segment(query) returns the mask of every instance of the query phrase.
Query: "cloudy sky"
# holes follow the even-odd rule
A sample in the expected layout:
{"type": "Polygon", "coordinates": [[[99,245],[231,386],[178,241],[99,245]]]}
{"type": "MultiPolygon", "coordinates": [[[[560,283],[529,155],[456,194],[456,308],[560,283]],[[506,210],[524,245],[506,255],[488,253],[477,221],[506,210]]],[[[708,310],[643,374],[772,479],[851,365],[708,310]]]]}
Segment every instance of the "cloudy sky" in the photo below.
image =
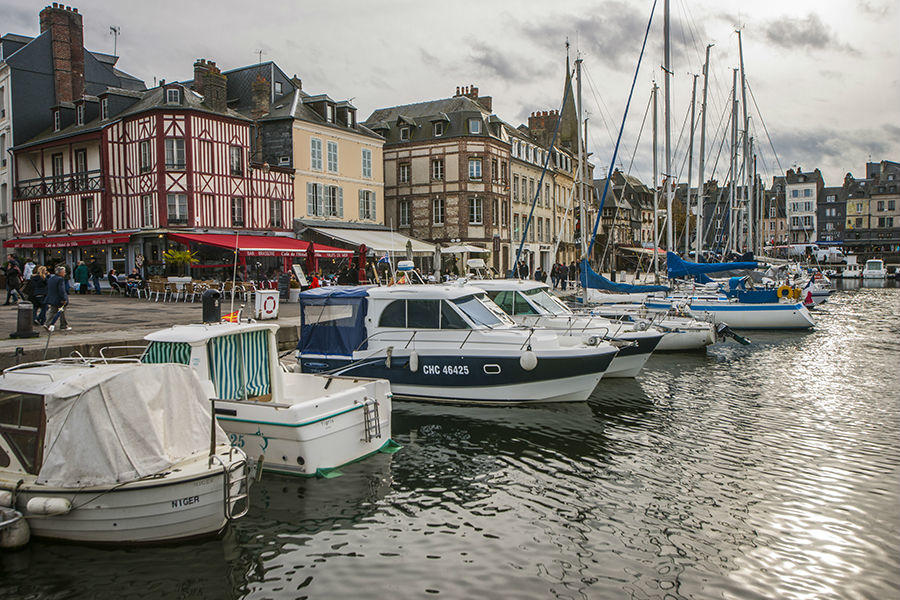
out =
{"type": "MultiPolygon", "coordinates": [[[[119,67],[146,80],[190,78],[195,58],[211,58],[226,70],[259,60],[275,60],[285,72],[301,76],[306,91],[354,101],[363,118],[377,108],[451,96],[457,85],[474,84],[493,99],[493,107],[500,117],[514,124],[525,122],[530,111],[557,108],[561,103],[566,38],[585,60],[584,103],[590,126],[589,141],[598,170],[607,168],[653,0],[541,1],[532,0],[428,2],[424,0],[349,0],[327,3],[295,0],[241,1],[159,0],[152,2],[82,0],[76,5],[85,18],[85,46],[98,51],[113,52],[109,25],[120,26],[119,67]]],[[[737,27],[742,27],[753,135],[759,142],[761,170],[768,176],[795,165],[822,169],[828,185],[839,185],[846,171],[862,177],[866,160],[900,160],[900,49],[895,38],[900,27],[900,4],[889,0],[756,0],[671,0],[672,116],[673,169],[685,179],[686,128],[692,73],[701,73],[705,45],[712,42],[708,115],[708,165],[718,161],[717,176],[722,178],[727,167],[727,148],[719,154],[731,89],[732,68],[737,66],[737,27]],[[770,133],[774,153],[762,124],[770,133]]],[[[639,134],[654,78],[661,83],[663,0],[659,0],[617,163],[637,175],[650,180],[650,121],[639,134]]],[[[3,31],[32,35],[38,32],[38,12],[47,2],[0,0],[3,31]]]]}

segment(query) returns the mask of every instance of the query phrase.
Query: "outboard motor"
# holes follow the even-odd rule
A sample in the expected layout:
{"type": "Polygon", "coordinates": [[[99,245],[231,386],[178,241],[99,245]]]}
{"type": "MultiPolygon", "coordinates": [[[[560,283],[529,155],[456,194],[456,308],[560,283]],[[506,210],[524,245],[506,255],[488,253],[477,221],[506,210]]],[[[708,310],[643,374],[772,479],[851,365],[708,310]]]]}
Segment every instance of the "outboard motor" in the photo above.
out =
{"type": "Polygon", "coordinates": [[[219,323],[221,320],[221,312],[220,301],[221,295],[219,291],[210,289],[205,291],[201,294],[202,310],[202,323],[219,323]]]}

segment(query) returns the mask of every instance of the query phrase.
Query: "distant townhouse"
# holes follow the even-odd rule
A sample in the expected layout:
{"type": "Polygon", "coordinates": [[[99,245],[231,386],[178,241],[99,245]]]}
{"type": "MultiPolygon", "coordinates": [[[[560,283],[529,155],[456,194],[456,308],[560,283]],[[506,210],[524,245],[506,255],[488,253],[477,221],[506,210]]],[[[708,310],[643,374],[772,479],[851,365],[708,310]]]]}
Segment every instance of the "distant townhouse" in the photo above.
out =
{"type": "Polygon", "coordinates": [[[872,183],[867,187],[870,197],[869,206],[871,215],[870,219],[871,237],[873,250],[883,252],[896,252],[900,246],[900,163],[889,161],[882,161],[878,163],[867,163],[866,168],[867,179],[872,183]]]}
{"type": "Polygon", "coordinates": [[[288,257],[302,254],[299,246],[268,252],[244,250],[251,233],[290,233],[293,214],[293,171],[289,168],[256,164],[250,161],[252,122],[226,106],[226,79],[213,62],[200,59],[195,65],[195,73],[201,73],[193,88],[180,83],[165,83],[144,92],[111,87],[95,95],[85,95],[52,108],[52,127],[14,148],[15,172],[14,217],[15,237],[6,245],[35,254],[40,262],[73,264],[77,261],[97,259],[104,268],[124,272],[134,266],[144,266],[151,274],[165,271],[163,253],[169,247],[189,247],[198,251],[200,260],[196,268],[223,268],[234,253],[222,251],[234,245],[234,231],[244,232],[239,260],[245,264],[248,255],[264,255],[280,268],[288,257]]]}
{"type": "Polygon", "coordinates": [[[845,188],[841,187],[823,187],[819,195],[817,206],[817,243],[821,245],[843,245],[844,229],[846,218],[847,194],[845,188]]]}
{"type": "Polygon", "coordinates": [[[786,214],[788,222],[789,239],[791,244],[804,243],[815,243],[817,235],[817,200],[825,183],[818,168],[810,172],[803,172],[799,167],[795,170],[790,168],[786,173],[785,178],[786,202],[786,214]]]}
{"type": "MultiPolygon", "coordinates": [[[[547,269],[555,260],[576,260],[577,202],[573,198],[566,215],[566,206],[574,180],[575,162],[571,132],[564,116],[556,145],[549,144],[560,114],[550,111],[532,114],[528,125],[513,127],[492,113],[492,97],[479,95],[477,86],[463,86],[450,98],[378,109],[364,123],[386,139],[384,158],[386,213],[401,233],[445,245],[465,243],[491,251],[490,264],[500,272],[511,269],[520,245],[525,251],[522,257],[532,270],[539,265],[547,269]],[[561,234],[560,253],[552,257],[553,241],[561,234]],[[531,222],[525,232],[532,203],[537,198],[531,222]],[[541,184],[541,173],[545,164],[548,168],[541,184]]],[[[590,186],[585,184],[587,203],[591,200],[590,186]]]]}
{"type": "Polygon", "coordinates": [[[789,238],[787,223],[785,184],[785,176],[773,176],[771,188],[764,191],[762,224],[764,236],[763,237],[763,246],[775,246],[788,244],[789,238]]]}
{"type": "Polygon", "coordinates": [[[39,16],[40,34],[35,37],[9,33],[0,38],[0,241],[8,239],[13,234],[11,203],[16,176],[10,150],[52,126],[56,105],[63,109],[59,118],[74,120],[75,102],[86,95],[95,97],[110,87],[123,90],[145,90],[144,82],[116,68],[118,57],[85,49],[83,43],[83,18],[77,9],[55,3],[42,9],[39,16]]]}

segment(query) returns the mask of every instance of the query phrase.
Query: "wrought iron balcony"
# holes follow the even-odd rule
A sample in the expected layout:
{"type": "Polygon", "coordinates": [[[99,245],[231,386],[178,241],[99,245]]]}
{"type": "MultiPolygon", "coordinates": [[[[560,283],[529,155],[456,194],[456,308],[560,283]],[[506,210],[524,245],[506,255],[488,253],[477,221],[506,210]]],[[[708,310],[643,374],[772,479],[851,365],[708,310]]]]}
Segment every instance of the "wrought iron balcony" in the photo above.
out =
{"type": "Polygon", "coordinates": [[[101,170],[96,170],[74,173],[60,176],[31,179],[19,181],[15,188],[15,199],[31,199],[49,196],[92,191],[99,191],[103,189],[103,182],[101,170]]]}

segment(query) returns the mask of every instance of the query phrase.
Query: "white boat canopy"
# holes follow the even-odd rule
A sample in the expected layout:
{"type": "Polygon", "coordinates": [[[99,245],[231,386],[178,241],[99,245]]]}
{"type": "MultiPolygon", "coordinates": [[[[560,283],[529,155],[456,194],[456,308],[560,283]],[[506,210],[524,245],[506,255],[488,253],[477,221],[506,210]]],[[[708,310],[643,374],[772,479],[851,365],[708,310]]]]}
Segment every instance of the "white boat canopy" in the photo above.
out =
{"type": "MultiPolygon", "coordinates": [[[[75,374],[50,385],[44,385],[46,420],[43,462],[36,483],[54,487],[77,488],[128,482],[162,472],[191,456],[208,453],[212,422],[208,400],[193,369],[187,365],[171,364],[132,364],[100,365],[78,369],[75,374]]],[[[228,444],[228,439],[216,424],[216,444],[228,444]]],[[[16,377],[35,377],[23,370],[5,375],[6,382],[16,377]]]]}
{"type": "Polygon", "coordinates": [[[383,253],[388,252],[402,254],[406,252],[407,242],[411,243],[413,253],[420,255],[432,255],[435,250],[434,245],[404,235],[397,232],[369,229],[355,229],[316,227],[309,228],[332,239],[357,246],[363,244],[377,253],[383,253]]]}

